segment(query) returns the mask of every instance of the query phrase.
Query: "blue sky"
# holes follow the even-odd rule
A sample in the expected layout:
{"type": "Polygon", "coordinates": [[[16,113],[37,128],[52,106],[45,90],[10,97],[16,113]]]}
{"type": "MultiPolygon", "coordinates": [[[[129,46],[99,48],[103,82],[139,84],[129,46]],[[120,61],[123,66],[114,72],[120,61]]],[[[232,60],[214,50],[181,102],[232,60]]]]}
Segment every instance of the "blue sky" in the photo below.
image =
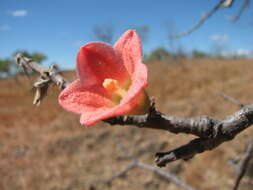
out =
{"type": "MultiPolygon", "coordinates": [[[[171,30],[169,26],[173,23],[175,31],[181,32],[187,29],[197,22],[202,15],[216,4],[218,0],[129,0],[127,1],[119,0],[17,0],[0,0],[0,58],[4,58],[9,57],[16,49],[24,49],[30,51],[39,51],[48,55],[47,65],[53,62],[57,63],[63,68],[74,68],[75,64],[75,58],[78,50],[81,45],[87,42],[96,40],[92,31],[95,25],[112,25],[114,29],[114,41],[126,30],[135,26],[147,25],[151,28],[148,36],[148,40],[143,44],[144,52],[148,52],[157,47],[164,47],[169,48],[169,44],[168,35],[171,30]]],[[[252,36],[253,28],[253,6],[245,10],[240,20],[236,23],[232,23],[227,19],[237,13],[241,1],[237,0],[233,7],[229,9],[223,9],[218,12],[211,18],[199,29],[190,35],[175,41],[176,44],[180,44],[186,51],[197,49],[209,52],[213,44],[222,43],[227,52],[245,52],[253,50],[253,40],[252,36]]]]}

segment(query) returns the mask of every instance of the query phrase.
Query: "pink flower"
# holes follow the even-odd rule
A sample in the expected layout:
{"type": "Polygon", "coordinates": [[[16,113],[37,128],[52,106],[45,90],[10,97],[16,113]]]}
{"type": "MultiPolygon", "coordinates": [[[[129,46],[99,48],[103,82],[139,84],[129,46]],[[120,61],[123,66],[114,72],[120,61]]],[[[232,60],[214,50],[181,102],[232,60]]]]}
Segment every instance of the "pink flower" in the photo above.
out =
{"type": "Polygon", "coordinates": [[[103,42],[91,42],[81,47],[77,57],[77,73],[80,78],[76,80],[69,85],[60,94],[58,99],[61,106],[69,111],[81,114],[80,122],[87,126],[92,125],[101,120],[115,116],[144,113],[147,109],[148,105],[148,99],[144,90],[147,85],[147,68],[142,62],[142,48],[140,38],[134,30],[127,30],[114,45],[113,47],[103,42]]]}

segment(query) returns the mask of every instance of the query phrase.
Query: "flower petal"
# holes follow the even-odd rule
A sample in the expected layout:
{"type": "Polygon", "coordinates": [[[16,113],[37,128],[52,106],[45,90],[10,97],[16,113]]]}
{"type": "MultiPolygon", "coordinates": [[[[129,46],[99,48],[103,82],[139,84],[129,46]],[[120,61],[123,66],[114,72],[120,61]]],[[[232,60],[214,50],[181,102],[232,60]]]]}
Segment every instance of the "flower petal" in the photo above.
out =
{"type": "Polygon", "coordinates": [[[145,98],[144,89],[147,85],[147,70],[146,65],[142,64],[139,64],[136,68],[136,73],[135,71],[133,82],[128,91],[126,96],[121,100],[120,104],[112,108],[108,109],[90,110],[88,115],[86,110],[81,116],[80,122],[85,125],[88,126],[95,124],[95,123],[104,119],[120,115],[126,115],[131,114],[137,110],[141,101],[142,98],[145,98]]]}
{"type": "Polygon", "coordinates": [[[137,95],[130,100],[125,104],[119,104],[118,106],[111,108],[106,109],[98,108],[100,109],[96,109],[90,108],[92,109],[86,108],[86,111],[82,114],[80,119],[80,123],[86,126],[90,126],[94,124],[99,121],[112,117],[122,115],[128,115],[132,113],[139,108],[139,103],[138,105],[139,100],[145,96],[143,93],[143,91],[139,91],[137,95]]]}
{"type": "Polygon", "coordinates": [[[85,113],[82,114],[80,119],[80,123],[86,126],[90,126],[101,120],[116,116],[121,115],[125,115],[130,112],[128,111],[132,108],[130,106],[126,107],[128,106],[123,107],[123,109],[120,109],[119,104],[118,106],[108,109],[87,109],[85,113]]]}
{"type": "Polygon", "coordinates": [[[122,100],[120,104],[124,104],[128,102],[141,91],[147,86],[147,69],[146,65],[145,65],[141,63],[141,64],[136,65],[136,69],[133,75],[132,80],[132,84],[129,88],[127,94],[122,100]]]}
{"type": "Polygon", "coordinates": [[[86,112],[87,109],[91,110],[91,109],[95,110],[98,109],[105,110],[110,108],[114,106],[113,103],[110,99],[110,97],[105,90],[105,89],[99,86],[95,86],[85,87],[81,84],[80,80],[76,80],[73,82],[64,89],[60,94],[58,100],[60,105],[69,111],[81,114],[82,113],[86,112]]]}
{"type": "Polygon", "coordinates": [[[98,84],[96,85],[102,84],[105,78],[109,78],[114,79],[120,82],[125,82],[126,79],[129,79],[129,76],[124,66],[121,58],[118,53],[114,51],[113,47],[108,44],[101,42],[91,42],[82,47],[79,52],[77,58],[77,71],[81,80],[82,84],[91,85],[98,84]]]}
{"type": "Polygon", "coordinates": [[[96,109],[92,109],[86,108],[86,110],[82,115],[81,113],[80,123],[86,126],[90,126],[93,125],[98,122],[104,119],[108,118],[108,113],[111,113],[114,109],[115,108],[107,109],[100,109],[102,108],[96,109]]]}
{"type": "Polygon", "coordinates": [[[141,63],[142,55],[142,48],[141,41],[136,31],[134,30],[128,30],[123,34],[115,44],[114,46],[115,50],[119,52],[120,53],[123,60],[123,62],[127,70],[130,75],[135,71],[135,66],[140,63],[141,63]]]}

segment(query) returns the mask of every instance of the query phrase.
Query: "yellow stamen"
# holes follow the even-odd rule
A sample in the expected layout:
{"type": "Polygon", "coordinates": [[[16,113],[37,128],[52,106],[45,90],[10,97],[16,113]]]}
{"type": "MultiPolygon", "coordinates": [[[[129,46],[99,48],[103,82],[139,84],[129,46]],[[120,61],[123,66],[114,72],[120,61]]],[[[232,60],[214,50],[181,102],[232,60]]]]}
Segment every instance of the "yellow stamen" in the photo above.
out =
{"type": "Polygon", "coordinates": [[[116,95],[121,97],[121,98],[126,94],[126,90],[121,87],[120,86],[117,80],[108,78],[106,78],[103,83],[104,84],[102,84],[105,89],[109,92],[116,95]]]}
{"type": "Polygon", "coordinates": [[[113,79],[107,79],[109,78],[105,79],[103,83],[103,87],[108,91],[110,92],[114,92],[119,89],[118,81],[113,79]]]}

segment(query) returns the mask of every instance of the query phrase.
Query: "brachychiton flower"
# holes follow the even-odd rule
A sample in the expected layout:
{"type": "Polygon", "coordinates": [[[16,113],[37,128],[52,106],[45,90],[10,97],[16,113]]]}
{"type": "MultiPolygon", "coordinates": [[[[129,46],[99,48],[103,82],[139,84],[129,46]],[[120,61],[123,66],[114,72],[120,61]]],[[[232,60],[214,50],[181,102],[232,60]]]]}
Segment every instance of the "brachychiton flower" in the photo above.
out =
{"type": "Polygon", "coordinates": [[[144,89],[147,85],[147,68],[142,62],[142,48],[140,39],[137,33],[133,30],[127,30],[113,46],[102,42],[91,42],[81,47],[77,57],[77,71],[78,79],[73,82],[64,89],[60,94],[58,99],[61,106],[69,111],[81,114],[80,123],[88,126],[92,125],[101,120],[119,115],[142,114],[146,112],[149,105],[149,101],[144,89]]]}

